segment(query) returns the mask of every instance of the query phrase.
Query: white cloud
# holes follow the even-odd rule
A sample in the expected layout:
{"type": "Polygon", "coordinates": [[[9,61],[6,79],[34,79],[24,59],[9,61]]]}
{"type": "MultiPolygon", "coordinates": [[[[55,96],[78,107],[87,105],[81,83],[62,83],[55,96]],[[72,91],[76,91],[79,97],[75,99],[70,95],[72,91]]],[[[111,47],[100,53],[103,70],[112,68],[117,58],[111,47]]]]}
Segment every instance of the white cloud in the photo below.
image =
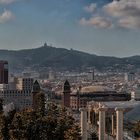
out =
{"type": "Polygon", "coordinates": [[[110,15],[118,17],[128,15],[133,15],[135,16],[140,14],[140,0],[134,0],[136,1],[132,0],[131,1],[129,0],[130,1],[126,0],[122,0],[120,1],[113,1],[112,3],[108,4],[105,6],[104,7],[104,8],[110,15]]]}
{"type": "Polygon", "coordinates": [[[87,12],[91,13],[91,17],[89,19],[83,18],[80,20],[80,24],[83,25],[87,25],[94,26],[98,28],[109,28],[113,25],[120,27],[131,29],[140,29],[140,0],[114,0],[114,1],[107,4],[100,9],[99,8],[96,12],[97,5],[93,3],[92,3],[88,6],[84,7],[84,10],[87,12]],[[98,14],[100,16],[96,16],[95,14],[95,10],[97,15],[98,14]],[[111,22],[113,21],[114,23],[111,22]],[[100,13],[97,13],[98,12],[100,13]],[[111,19],[113,20],[110,20],[111,19]]]}
{"type": "Polygon", "coordinates": [[[17,1],[18,0],[0,0],[0,4],[9,4],[17,1]]]}
{"type": "Polygon", "coordinates": [[[92,17],[89,19],[82,18],[80,21],[80,24],[83,25],[88,25],[93,26],[97,28],[107,28],[108,29],[112,27],[112,22],[107,18],[106,18],[99,16],[95,16],[97,17],[92,17]]]}
{"type": "Polygon", "coordinates": [[[91,3],[89,6],[85,6],[84,9],[86,12],[93,13],[96,9],[97,5],[95,3],[91,3]]]}
{"type": "Polygon", "coordinates": [[[140,0],[122,0],[118,1],[113,1],[113,2],[108,4],[105,6],[104,7],[105,12],[107,13],[118,20],[119,27],[120,26],[126,28],[136,29],[139,28],[140,30],[140,0]]]}
{"type": "Polygon", "coordinates": [[[4,11],[0,16],[0,23],[4,23],[9,21],[15,18],[14,17],[14,16],[11,11],[5,10],[4,11]]]}
{"type": "Polygon", "coordinates": [[[132,29],[140,29],[140,18],[135,17],[131,16],[125,18],[121,18],[118,22],[120,27],[122,27],[132,29]]]}

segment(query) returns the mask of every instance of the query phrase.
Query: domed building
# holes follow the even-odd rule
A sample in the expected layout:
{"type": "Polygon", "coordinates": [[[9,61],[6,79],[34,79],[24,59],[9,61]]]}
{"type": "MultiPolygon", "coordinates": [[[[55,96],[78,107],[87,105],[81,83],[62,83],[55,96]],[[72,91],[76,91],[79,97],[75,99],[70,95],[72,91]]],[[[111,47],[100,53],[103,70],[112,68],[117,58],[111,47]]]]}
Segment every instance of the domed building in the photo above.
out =
{"type": "Polygon", "coordinates": [[[73,110],[78,110],[80,108],[86,107],[87,103],[87,102],[92,101],[103,101],[101,102],[106,101],[125,101],[130,99],[128,95],[129,94],[123,93],[118,93],[114,90],[106,86],[103,86],[96,85],[92,86],[80,87],[79,90],[75,91],[72,92],[70,98],[70,105],[73,110]]]}

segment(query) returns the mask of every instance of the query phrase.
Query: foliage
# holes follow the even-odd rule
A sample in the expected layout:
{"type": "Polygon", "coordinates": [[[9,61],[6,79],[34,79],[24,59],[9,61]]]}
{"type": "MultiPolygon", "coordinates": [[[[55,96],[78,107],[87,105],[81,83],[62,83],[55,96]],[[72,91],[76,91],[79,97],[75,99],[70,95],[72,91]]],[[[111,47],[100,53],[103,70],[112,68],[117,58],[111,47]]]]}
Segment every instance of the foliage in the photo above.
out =
{"type": "Polygon", "coordinates": [[[35,108],[34,108],[36,112],[43,116],[45,112],[45,96],[43,92],[38,92],[40,93],[36,93],[34,101],[35,100],[36,101],[35,104],[35,108]]]}
{"type": "Polygon", "coordinates": [[[140,137],[140,119],[134,126],[133,131],[134,131],[136,135],[140,137]]]}
{"type": "Polygon", "coordinates": [[[80,130],[78,126],[75,122],[75,121],[71,115],[68,115],[66,109],[59,107],[53,104],[49,104],[47,110],[42,116],[42,113],[40,113],[40,110],[34,110],[31,108],[25,109],[19,112],[10,112],[8,116],[7,117],[5,116],[1,113],[0,120],[1,120],[0,125],[0,139],[7,140],[79,140],[80,138],[80,130]]]}

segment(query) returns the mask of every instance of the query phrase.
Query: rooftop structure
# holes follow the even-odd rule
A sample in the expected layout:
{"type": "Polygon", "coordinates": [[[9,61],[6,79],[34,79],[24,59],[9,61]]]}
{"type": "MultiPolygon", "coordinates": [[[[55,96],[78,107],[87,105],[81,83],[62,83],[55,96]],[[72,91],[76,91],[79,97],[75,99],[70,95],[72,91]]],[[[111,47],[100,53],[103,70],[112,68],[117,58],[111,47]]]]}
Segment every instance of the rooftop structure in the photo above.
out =
{"type": "Polygon", "coordinates": [[[92,132],[96,132],[99,137],[99,140],[106,140],[107,138],[107,134],[110,134],[111,137],[108,139],[115,140],[122,140],[126,137],[125,136],[123,132],[124,130],[124,125],[123,127],[124,122],[124,118],[131,116],[132,118],[132,116],[137,118],[140,119],[140,101],[130,100],[132,101],[122,101],[116,102],[118,101],[106,102],[98,102],[92,101],[88,103],[87,107],[81,110],[81,126],[82,138],[89,137],[90,139],[90,135],[92,132]],[[88,115],[85,114],[89,113],[88,114],[88,115]],[[82,131],[84,130],[85,132],[82,131]],[[136,114],[133,114],[134,113],[136,114]],[[83,115],[84,114],[86,115],[83,115]],[[82,125],[83,124],[85,125],[82,125]]]}

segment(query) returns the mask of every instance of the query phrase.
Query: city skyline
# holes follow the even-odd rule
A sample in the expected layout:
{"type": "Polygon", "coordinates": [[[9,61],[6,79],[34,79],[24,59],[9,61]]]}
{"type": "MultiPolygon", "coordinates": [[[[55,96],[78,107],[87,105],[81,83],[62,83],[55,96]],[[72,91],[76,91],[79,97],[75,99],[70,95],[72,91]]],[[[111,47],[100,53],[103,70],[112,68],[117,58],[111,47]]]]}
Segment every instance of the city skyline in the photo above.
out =
{"type": "Polygon", "coordinates": [[[140,46],[139,48],[140,40],[139,41],[140,33],[140,4],[139,0],[119,0],[121,1],[103,0],[100,1],[96,0],[44,0],[39,1],[35,0],[0,0],[0,32],[1,30],[0,39],[0,49],[6,49],[15,50],[35,48],[41,46],[45,41],[55,47],[59,47],[69,49],[71,48],[93,54],[102,55],[122,57],[128,56],[139,55],[140,53],[140,46]]]}

